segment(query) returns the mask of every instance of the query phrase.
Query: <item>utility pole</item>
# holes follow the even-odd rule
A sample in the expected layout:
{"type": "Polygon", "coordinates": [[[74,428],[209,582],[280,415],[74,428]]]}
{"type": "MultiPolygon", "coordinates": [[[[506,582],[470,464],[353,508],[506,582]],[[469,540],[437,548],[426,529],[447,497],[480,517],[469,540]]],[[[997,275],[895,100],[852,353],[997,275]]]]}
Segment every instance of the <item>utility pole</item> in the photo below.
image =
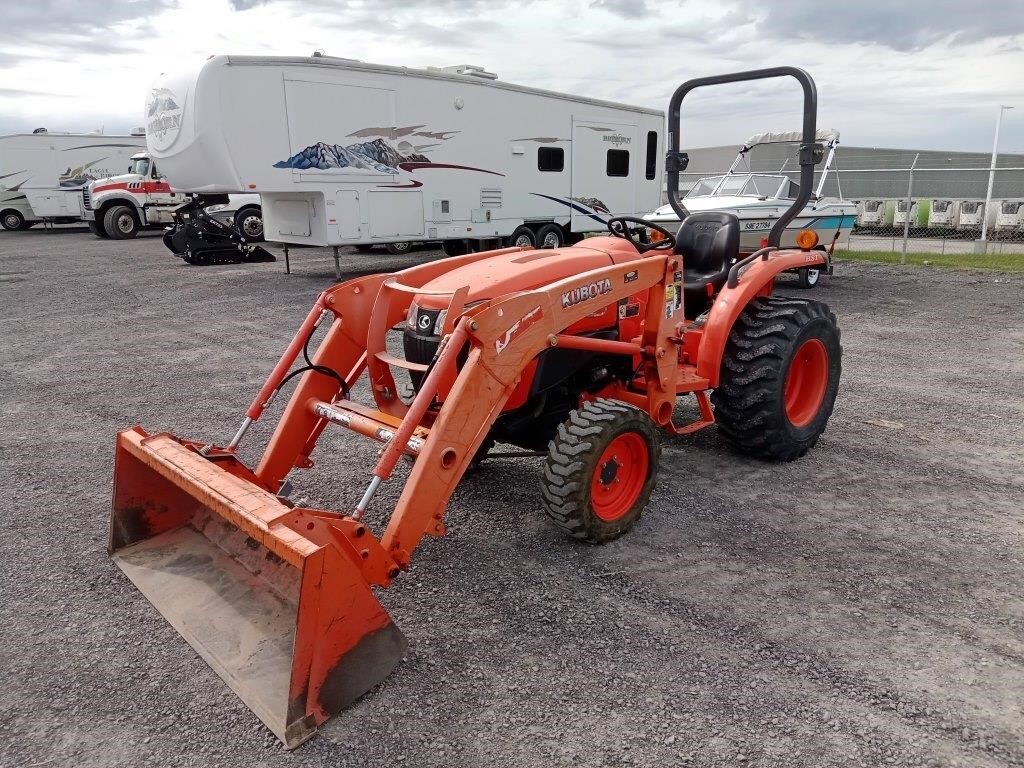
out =
{"type": "Polygon", "coordinates": [[[982,225],[981,239],[982,243],[987,241],[987,223],[989,216],[995,173],[997,162],[999,137],[1002,119],[1004,111],[1015,108],[1013,106],[1005,105],[1000,105],[999,113],[997,117],[990,168],[982,225]]]}

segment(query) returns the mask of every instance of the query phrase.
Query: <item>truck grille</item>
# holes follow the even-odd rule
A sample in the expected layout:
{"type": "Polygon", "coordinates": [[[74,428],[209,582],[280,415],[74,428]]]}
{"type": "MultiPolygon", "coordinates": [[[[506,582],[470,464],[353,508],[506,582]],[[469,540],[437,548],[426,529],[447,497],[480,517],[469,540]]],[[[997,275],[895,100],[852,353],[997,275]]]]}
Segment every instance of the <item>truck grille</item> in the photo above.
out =
{"type": "Polygon", "coordinates": [[[87,187],[83,187],[82,191],[83,205],[84,210],[92,210],[91,199],[90,193],[87,187]]]}

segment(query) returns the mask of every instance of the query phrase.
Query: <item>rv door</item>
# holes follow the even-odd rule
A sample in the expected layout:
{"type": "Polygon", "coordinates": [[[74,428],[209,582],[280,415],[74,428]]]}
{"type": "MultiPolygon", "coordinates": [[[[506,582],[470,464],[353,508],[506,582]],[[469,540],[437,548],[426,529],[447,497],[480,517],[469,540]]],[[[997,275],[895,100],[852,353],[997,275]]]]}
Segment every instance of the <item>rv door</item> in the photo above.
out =
{"type": "Polygon", "coordinates": [[[639,146],[637,125],[612,122],[573,118],[571,172],[571,195],[573,203],[571,217],[571,229],[576,232],[600,230],[611,215],[636,215],[635,184],[636,173],[643,172],[645,162],[643,148],[639,146]]]}

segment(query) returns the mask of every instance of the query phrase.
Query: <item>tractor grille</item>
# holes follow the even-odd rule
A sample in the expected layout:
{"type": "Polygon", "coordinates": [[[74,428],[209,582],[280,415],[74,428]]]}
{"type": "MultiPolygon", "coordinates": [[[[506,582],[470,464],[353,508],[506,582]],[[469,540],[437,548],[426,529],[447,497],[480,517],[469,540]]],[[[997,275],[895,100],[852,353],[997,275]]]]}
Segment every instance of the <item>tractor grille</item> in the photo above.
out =
{"type": "Polygon", "coordinates": [[[91,196],[89,191],[87,187],[83,187],[82,189],[83,209],[87,211],[92,210],[91,196]]]}

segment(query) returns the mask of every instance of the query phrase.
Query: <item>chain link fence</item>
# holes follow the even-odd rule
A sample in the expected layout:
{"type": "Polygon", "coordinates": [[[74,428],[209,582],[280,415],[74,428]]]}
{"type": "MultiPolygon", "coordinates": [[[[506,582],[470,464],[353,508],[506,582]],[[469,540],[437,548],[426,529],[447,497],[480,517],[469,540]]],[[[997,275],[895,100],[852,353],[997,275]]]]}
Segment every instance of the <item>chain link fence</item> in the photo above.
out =
{"type": "MultiPolygon", "coordinates": [[[[877,261],[1024,270],[1024,165],[1018,156],[1005,158],[1014,164],[991,169],[987,158],[941,157],[946,165],[938,165],[939,153],[903,155],[909,165],[892,167],[874,152],[846,147],[846,155],[839,155],[822,188],[822,198],[849,202],[853,226],[846,220],[836,247],[839,256],[877,261]],[[845,161],[854,167],[841,167],[845,161]]],[[[798,179],[797,163],[780,149],[775,154],[747,165],[738,173],[773,173],[798,179]]],[[[680,179],[682,191],[694,186],[700,178],[725,174],[694,169],[693,165],[680,179]]],[[[816,174],[815,185],[820,179],[820,168],[816,174]]]]}

